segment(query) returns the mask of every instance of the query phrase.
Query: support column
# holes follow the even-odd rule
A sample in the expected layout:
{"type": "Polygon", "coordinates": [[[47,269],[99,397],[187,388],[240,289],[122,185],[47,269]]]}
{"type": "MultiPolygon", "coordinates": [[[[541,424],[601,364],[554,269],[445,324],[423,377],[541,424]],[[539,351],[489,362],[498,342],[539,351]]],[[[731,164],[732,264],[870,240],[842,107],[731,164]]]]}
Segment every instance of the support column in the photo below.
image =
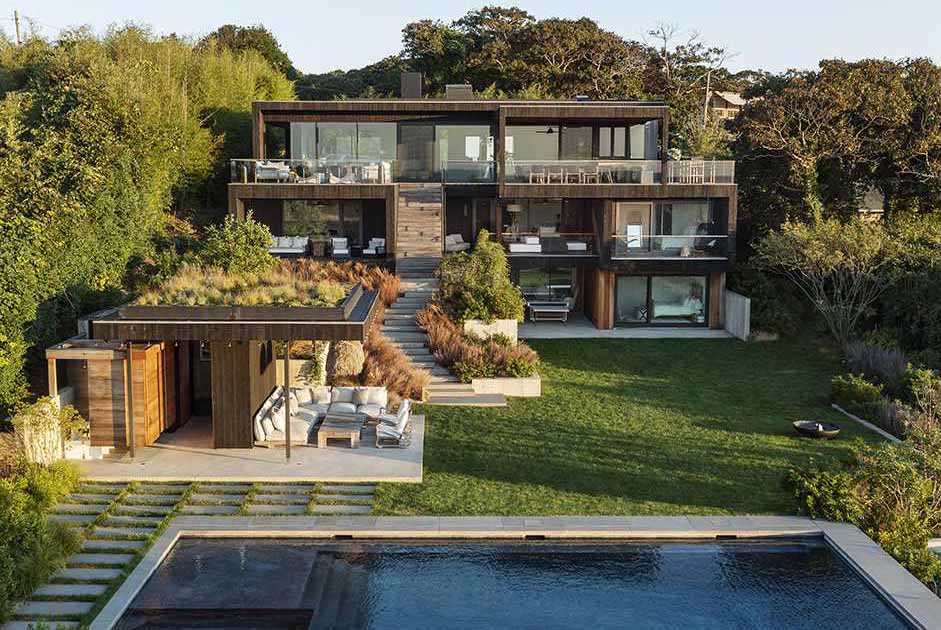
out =
{"type": "Polygon", "coordinates": [[[48,395],[54,399],[58,393],[57,376],[57,364],[56,359],[47,359],[47,370],[48,374],[47,379],[48,391],[48,395]]]}
{"type": "Polygon", "coordinates": [[[291,412],[290,389],[290,354],[291,340],[285,340],[284,367],[284,380],[283,395],[285,414],[285,431],[286,459],[290,461],[291,453],[291,420],[292,416],[291,412]]]}
{"type": "Polygon", "coordinates": [[[136,454],[136,434],[134,416],[133,391],[133,379],[132,362],[133,358],[132,351],[132,343],[128,341],[125,363],[125,397],[127,421],[128,441],[130,457],[133,459],[136,454]]]}

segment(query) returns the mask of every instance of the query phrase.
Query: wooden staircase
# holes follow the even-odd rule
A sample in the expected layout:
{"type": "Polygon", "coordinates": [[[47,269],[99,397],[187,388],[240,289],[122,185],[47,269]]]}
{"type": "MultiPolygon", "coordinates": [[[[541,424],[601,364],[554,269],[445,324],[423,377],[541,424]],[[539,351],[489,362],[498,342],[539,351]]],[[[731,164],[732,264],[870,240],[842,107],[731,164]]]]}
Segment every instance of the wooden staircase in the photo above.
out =
{"type": "Polygon", "coordinates": [[[398,187],[398,198],[395,221],[396,229],[396,273],[405,279],[430,277],[441,259],[443,238],[443,190],[441,184],[409,183],[400,183],[398,187]]]}

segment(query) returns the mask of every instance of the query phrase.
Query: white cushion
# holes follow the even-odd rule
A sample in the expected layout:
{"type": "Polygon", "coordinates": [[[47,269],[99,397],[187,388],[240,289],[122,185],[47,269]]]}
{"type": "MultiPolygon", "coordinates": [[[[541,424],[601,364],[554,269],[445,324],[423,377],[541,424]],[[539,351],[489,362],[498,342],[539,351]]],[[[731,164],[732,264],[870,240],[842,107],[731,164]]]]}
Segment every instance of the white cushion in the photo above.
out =
{"type": "Polygon", "coordinates": [[[266,437],[262,423],[261,419],[257,414],[253,423],[254,435],[255,441],[264,441],[266,437]]]}
{"type": "Polygon", "coordinates": [[[265,439],[269,438],[275,430],[273,423],[270,417],[265,417],[262,421],[262,427],[265,435],[265,439]]]}
{"type": "Polygon", "coordinates": [[[356,387],[354,390],[353,399],[353,403],[358,406],[366,404],[368,402],[369,394],[369,387],[356,387]]]}
{"type": "Polygon", "coordinates": [[[331,391],[331,396],[330,403],[343,402],[353,403],[354,387],[333,387],[331,391]]]}
{"type": "Polygon", "coordinates": [[[570,241],[566,243],[567,250],[572,251],[587,251],[587,243],[574,241],[570,241]]]}
{"type": "Polygon", "coordinates": [[[328,405],[331,402],[332,394],[330,386],[320,386],[318,387],[311,388],[311,400],[316,404],[328,405]]]}
{"type": "MultiPolygon", "coordinates": [[[[297,410],[294,417],[307,423],[308,424],[315,424],[320,418],[319,413],[315,410],[306,407],[297,410]]],[[[292,420],[292,429],[294,425],[292,420]]]]}
{"type": "Polygon", "coordinates": [[[293,389],[298,405],[304,405],[308,404],[312,402],[312,394],[310,389],[305,387],[293,389]]]}
{"type": "Polygon", "coordinates": [[[283,431],[285,426],[286,416],[284,406],[281,405],[272,410],[270,417],[275,429],[283,431]]]}
{"type": "Polygon", "coordinates": [[[301,248],[302,249],[306,247],[307,243],[307,237],[299,236],[293,237],[293,246],[297,248],[301,248]]]}
{"type": "Polygon", "coordinates": [[[321,417],[325,415],[329,408],[328,404],[309,403],[301,407],[321,417]]]}
{"type": "Polygon", "coordinates": [[[539,244],[539,238],[535,236],[525,236],[523,242],[526,244],[532,245],[539,244]]]}
{"type": "Polygon", "coordinates": [[[343,413],[352,414],[356,413],[357,409],[356,405],[351,402],[332,402],[329,407],[329,413],[343,413]]]}

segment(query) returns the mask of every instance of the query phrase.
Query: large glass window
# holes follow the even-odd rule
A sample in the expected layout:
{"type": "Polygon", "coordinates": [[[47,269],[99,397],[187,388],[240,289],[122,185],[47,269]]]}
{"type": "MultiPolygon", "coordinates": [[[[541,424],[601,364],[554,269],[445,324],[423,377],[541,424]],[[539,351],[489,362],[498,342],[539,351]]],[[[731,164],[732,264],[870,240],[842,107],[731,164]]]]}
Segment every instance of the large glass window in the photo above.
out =
{"type": "Polygon", "coordinates": [[[706,325],[706,308],[707,282],[705,276],[618,276],[616,287],[616,322],[627,324],[678,324],[706,325]]]}
{"type": "Polygon", "coordinates": [[[282,230],[284,236],[309,236],[329,238],[334,237],[347,237],[352,245],[360,245],[363,241],[363,202],[358,200],[341,202],[335,201],[320,202],[308,200],[284,200],[282,230]]]}
{"type": "Polygon", "coordinates": [[[396,123],[357,123],[357,154],[359,160],[390,161],[395,159],[396,151],[396,123]]]}
{"type": "Polygon", "coordinates": [[[589,222],[588,209],[583,200],[535,199],[525,200],[511,205],[519,211],[504,211],[504,233],[533,234],[547,237],[562,233],[578,234],[586,231],[585,225],[589,222]]]}
{"type": "Polygon", "coordinates": [[[459,182],[492,181],[494,173],[491,162],[493,158],[493,139],[490,132],[490,127],[486,125],[436,125],[436,162],[438,171],[446,173],[446,181],[459,182]]]}
{"type": "Polygon", "coordinates": [[[356,158],[355,144],[356,140],[356,123],[317,123],[318,137],[318,157],[328,162],[347,162],[356,158]]]}
{"type": "Polygon", "coordinates": [[[291,159],[298,160],[313,160],[317,158],[317,123],[295,122],[290,124],[290,149],[291,159]]]}
{"type": "Polygon", "coordinates": [[[559,159],[559,125],[508,125],[506,129],[505,148],[506,157],[510,159],[528,161],[550,161],[559,159]]]}
{"type": "Polygon", "coordinates": [[[527,267],[519,270],[517,276],[517,284],[525,297],[530,301],[541,300],[575,300],[577,288],[577,270],[573,267],[546,264],[527,267]]]}
{"type": "Polygon", "coordinates": [[[399,125],[399,142],[397,156],[399,166],[398,171],[400,181],[432,181],[434,171],[434,141],[435,129],[433,125],[422,123],[409,123],[399,125]]]}
{"type": "Polygon", "coordinates": [[[593,128],[588,126],[576,127],[564,126],[561,131],[561,158],[564,160],[590,160],[593,156],[593,145],[592,140],[593,132],[593,128]]]}
{"type": "Polygon", "coordinates": [[[705,323],[706,278],[701,276],[654,276],[651,280],[651,320],[655,323],[705,323]]]}

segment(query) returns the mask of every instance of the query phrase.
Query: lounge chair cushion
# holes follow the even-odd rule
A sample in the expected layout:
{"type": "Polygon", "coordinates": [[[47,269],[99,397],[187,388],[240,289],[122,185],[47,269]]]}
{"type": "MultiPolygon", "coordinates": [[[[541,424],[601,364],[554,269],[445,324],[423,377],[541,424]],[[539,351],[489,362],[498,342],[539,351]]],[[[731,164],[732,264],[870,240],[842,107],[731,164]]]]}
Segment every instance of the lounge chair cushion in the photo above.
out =
{"type": "Polygon", "coordinates": [[[353,401],[357,406],[364,405],[368,402],[369,398],[369,388],[365,387],[358,387],[354,389],[353,401]]]}
{"type": "Polygon", "coordinates": [[[403,434],[403,433],[396,428],[385,424],[379,424],[376,428],[377,435],[382,438],[400,440],[403,434]]]}
{"type": "Polygon", "coordinates": [[[285,410],[283,405],[278,405],[271,411],[270,418],[276,430],[283,431],[285,426],[286,418],[285,410]]]}
{"type": "Polygon", "coordinates": [[[350,402],[332,402],[329,407],[329,413],[340,413],[355,414],[357,411],[357,407],[354,403],[350,402]]]}
{"type": "Polygon", "coordinates": [[[369,387],[369,396],[366,404],[373,404],[378,405],[384,408],[388,406],[388,393],[385,387],[369,387]]]}
{"type": "Polygon", "coordinates": [[[320,414],[315,410],[306,407],[302,407],[296,411],[295,416],[296,419],[304,421],[309,425],[316,424],[320,418],[320,414]]]}
{"type": "Polygon", "coordinates": [[[253,424],[254,437],[256,441],[264,441],[266,437],[264,429],[262,425],[261,417],[256,414],[253,424]]]}
{"type": "Polygon", "coordinates": [[[270,417],[266,416],[262,421],[262,425],[265,438],[263,439],[267,439],[274,433],[275,429],[272,421],[270,417]]]}
{"type": "Polygon", "coordinates": [[[384,411],[385,407],[374,403],[369,403],[357,406],[357,412],[365,415],[370,418],[378,418],[384,411]]]}

